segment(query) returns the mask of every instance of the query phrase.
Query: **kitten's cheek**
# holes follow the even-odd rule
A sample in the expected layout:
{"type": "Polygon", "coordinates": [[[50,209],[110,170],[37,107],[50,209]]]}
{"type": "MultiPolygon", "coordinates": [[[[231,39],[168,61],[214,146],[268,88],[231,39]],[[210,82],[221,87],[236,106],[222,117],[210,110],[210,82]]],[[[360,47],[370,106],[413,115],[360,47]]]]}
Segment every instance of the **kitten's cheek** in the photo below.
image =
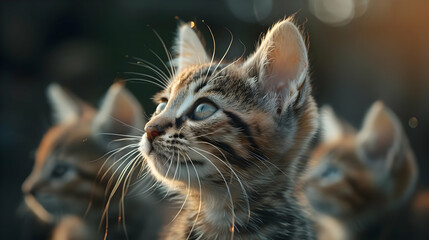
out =
{"type": "Polygon", "coordinates": [[[146,132],[142,137],[140,142],[139,145],[140,152],[145,155],[149,155],[150,152],[152,147],[148,139],[147,140],[146,132]]]}

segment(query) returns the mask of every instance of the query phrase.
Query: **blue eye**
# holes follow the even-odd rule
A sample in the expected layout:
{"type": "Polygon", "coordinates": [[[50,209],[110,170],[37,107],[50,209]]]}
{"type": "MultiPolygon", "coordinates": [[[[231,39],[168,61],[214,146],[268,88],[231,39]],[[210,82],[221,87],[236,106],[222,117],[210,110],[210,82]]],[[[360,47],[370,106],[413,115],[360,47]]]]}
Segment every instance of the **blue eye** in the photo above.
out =
{"type": "Polygon", "coordinates": [[[69,166],[65,164],[59,164],[57,165],[56,165],[52,171],[51,176],[54,178],[59,178],[65,175],[65,173],[69,170],[69,166]]]}
{"type": "Polygon", "coordinates": [[[155,113],[158,114],[164,110],[167,104],[166,102],[162,102],[159,104],[158,105],[156,109],[155,113]]]}
{"type": "Polygon", "coordinates": [[[338,178],[341,174],[341,173],[338,167],[334,166],[329,166],[322,172],[321,176],[322,178],[327,179],[333,180],[338,178]]]}
{"type": "Polygon", "coordinates": [[[214,114],[217,110],[217,106],[216,108],[213,104],[207,103],[201,103],[203,104],[199,104],[195,109],[192,115],[192,119],[197,120],[202,120],[207,118],[214,114]]]}

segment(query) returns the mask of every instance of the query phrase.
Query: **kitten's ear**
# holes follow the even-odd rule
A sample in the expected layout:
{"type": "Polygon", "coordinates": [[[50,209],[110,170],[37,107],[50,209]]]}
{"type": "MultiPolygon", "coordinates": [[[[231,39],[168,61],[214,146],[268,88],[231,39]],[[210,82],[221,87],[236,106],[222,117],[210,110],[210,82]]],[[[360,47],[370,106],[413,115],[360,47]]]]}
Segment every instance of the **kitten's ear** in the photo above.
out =
{"type": "Polygon", "coordinates": [[[180,73],[184,69],[190,66],[206,63],[210,62],[210,60],[204,48],[204,47],[197,34],[191,27],[191,24],[181,23],[178,29],[178,34],[175,41],[175,45],[174,50],[177,56],[175,59],[175,64],[177,68],[177,73],[180,73]]]}
{"type": "Polygon", "coordinates": [[[282,108],[286,100],[305,99],[305,95],[309,95],[310,87],[306,80],[308,73],[308,60],[306,46],[303,38],[299,30],[289,18],[274,25],[268,32],[261,42],[254,53],[243,65],[247,71],[256,77],[261,84],[265,92],[264,95],[274,93],[277,98],[281,97],[282,101],[280,108],[282,108]]]}
{"type": "Polygon", "coordinates": [[[377,101],[372,105],[365,118],[363,126],[358,135],[358,147],[359,151],[363,152],[365,157],[369,162],[371,164],[375,164],[375,166],[380,166],[386,169],[390,169],[402,159],[403,159],[404,149],[404,140],[405,136],[402,129],[400,122],[396,115],[381,102],[377,101]]]}
{"type": "Polygon", "coordinates": [[[142,130],[146,121],[143,115],[143,110],[139,103],[131,93],[124,88],[123,84],[119,83],[114,83],[109,89],[93,122],[92,130],[95,135],[106,142],[108,142],[116,138],[118,138],[108,134],[135,135],[140,135],[142,130]]]}
{"type": "Polygon", "coordinates": [[[61,123],[67,121],[71,121],[77,119],[81,117],[88,116],[94,114],[94,110],[67,90],[62,87],[56,83],[51,83],[47,89],[47,96],[51,106],[53,110],[53,117],[56,124],[61,123]]]}
{"type": "Polygon", "coordinates": [[[337,117],[333,109],[327,105],[323,105],[320,110],[321,132],[321,138],[322,142],[330,142],[335,141],[347,135],[353,135],[357,132],[352,126],[343,120],[337,117]]]}
{"type": "Polygon", "coordinates": [[[322,141],[325,142],[329,142],[334,141],[340,138],[343,134],[343,129],[340,121],[335,114],[333,110],[330,106],[325,105],[321,108],[320,113],[321,126],[322,136],[322,141]]]}

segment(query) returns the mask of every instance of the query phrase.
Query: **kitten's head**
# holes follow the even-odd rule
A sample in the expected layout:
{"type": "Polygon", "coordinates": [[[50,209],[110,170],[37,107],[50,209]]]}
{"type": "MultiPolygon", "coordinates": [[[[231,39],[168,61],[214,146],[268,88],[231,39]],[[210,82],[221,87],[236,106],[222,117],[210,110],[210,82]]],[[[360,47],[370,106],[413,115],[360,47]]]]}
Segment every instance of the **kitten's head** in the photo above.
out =
{"type": "Polygon", "coordinates": [[[417,176],[417,168],[413,153],[397,117],[386,107],[380,102],[375,102],[366,115],[362,129],[357,133],[347,124],[336,118],[332,110],[325,107],[322,111],[323,140],[314,151],[310,163],[315,164],[304,178],[304,190],[311,206],[319,212],[331,215],[344,220],[359,220],[359,217],[370,217],[374,213],[381,212],[396,207],[404,202],[413,190],[417,176]]]}
{"type": "Polygon", "coordinates": [[[177,71],[166,88],[155,96],[155,100],[158,105],[156,111],[145,127],[145,132],[141,141],[141,150],[153,174],[160,180],[171,183],[174,181],[192,185],[198,183],[196,173],[201,181],[223,182],[234,177],[233,170],[242,178],[248,179],[252,176],[265,176],[278,173],[278,169],[284,170],[305,149],[317,126],[317,112],[310,93],[311,89],[308,74],[308,62],[306,46],[298,28],[289,20],[284,20],[274,25],[261,42],[254,53],[245,61],[238,60],[230,63],[217,62],[208,56],[195,31],[186,24],[180,25],[176,47],[177,57],[175,61],[177,71]]]}
{"type": "MultiPolygon", "coordinates": [[[[43,220],[53,220],[52,216],[56,218],[64,214],[76,214],[81,217],[87,208],[90,200],[93,200],[93,207],[103,207],[104,194],[106,181],[95,181],[102,165],[107,162],[100,175],[113,163],[112,159],[106,162],[108,152],[127,143],[110,142],[115,139],[106,133],[125,134],[137,134],[131,126],[142,129],[144,122],[140,106],[136,100],[122,85],[114,84],[109,90],[99,111],[92,108],[56,84],[50,84],[47,93],[54,112],[56,123],[44,136],[36,153],[33,171],[23,184],[22,189],[25,195],[26,203],[31,210],[43,220]]],[[[106,179],[109,179],[112,169],[106,179]]]]}

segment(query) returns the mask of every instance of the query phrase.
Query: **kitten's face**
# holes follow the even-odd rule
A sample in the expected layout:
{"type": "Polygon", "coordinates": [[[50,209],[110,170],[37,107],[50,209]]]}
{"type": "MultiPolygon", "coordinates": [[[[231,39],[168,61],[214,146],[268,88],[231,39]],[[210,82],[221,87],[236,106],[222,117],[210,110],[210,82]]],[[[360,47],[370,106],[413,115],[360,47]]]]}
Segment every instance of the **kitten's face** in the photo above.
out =
{"type": "Polygon", "coordinates": [[[54,110],[54,115],[57,119],[57,124],[48,131],[43,138],[37,151],[33,171],[23,184],[22,188],[27,206],[42,220],[49,222],[67,214],[73,214],[82,217],[91,201],[91,210],[95,209],[99,210],[104,208],[105,193],[110,190],[106,188],[109,178],[115,185],[118,174],[111,174],[122,169],[117,165],[112,164],[114,160],[124,155],[123,151],[112,157],[112,150],[128,144],[129,142],[114,141],[117,134],[135,134],[131,129],[136,128],[142,128],[142,125],[132,119],[144,120],[141,115],[141,110],[135,99],[120,85],[114,84],[109,90],[103,102],[102,106],[98,112],[75,97],[59,86],[52,84],[48,89],[48,96],[54,110]],[[123,123],[133,127],[124,128],[123,123]]]}
{"type": "Polygon", "coordinates": [[[374,175],[378,173],[372,171],[365,162],[368,160],[362,159],[357,153],[355,137],[350,136],[335,142],[322,145],[316,149],[311,160],[318,163],[316,167],[306,176],[304,187],[305,193],[312,207],[321,212],[341,218],[350,216],[366,210],[370,205],[382,200],[382,189],[377,188],[374,175]]]}
{"type": "Polygon", "coordinates": [[[251,176],[265,176],[278,173],[279,169],[283,169],[305,148],[317,125],[317,115],[313,100],[310,94],[310,88],[307,72],[308,63],[306,49],[300,33],[292,23],[286,20],[275,25],[258,47],[254,54],[245,61],[238,61],[227,64],[218,64],[208,57],[195,32],[185,24],[179,28],[177,66],[177,75],[172,78],[166,89],[154,96],[158,107],[151,120],[146,124],[145,131],[140,144],[140,149],[154,175],[160,180],[166,182],[177,180],[188,185],[198,185],[200,181],[225,182],[239,175],[241,179],[251,176]]]}
{"type": "Polygon", "coordinates": [[[88,123],[74,123],[72,124],[64,124],[53,127],[47,132],[40,145],[37,152],[35,166],[32,173],[23,184],[23,190],[27,195],[27,197],[34,197],[47,211],[55,216],[60,216],[64,214],[75,214],[82,215],[91,199],[91,192],[93,192],[93,199],[96,201],[103,198],[103,189],[94,185],[97,174],[104,160],[94,161],[104,154],[103,149],[99,147],[91,136],[88,123]]]}
{"type": "Polygon", "coordinates": [[[158,107],[154,115],[146,126],[159,125],[162,133],[151,141],[147,133],[142,137],[141,149],[151,168],[157,177],[184,181],[188,181],[188,175],[196,184],[196,171],[200,179],[214,175],[219,175],[218,170],[225,174],[231,173],[230,167],[236,172],[253,166],[264,167],[266,159],[262,153],[262,149],[275,149],[275,143],[268,147],[268,139],[277,137],[274,131],[277,127],[274,116],[263,108],[263,104],[258,102],[258,90],[252,83],[252,79],[233,65],[228,67],[220,66],[215,70],[217,63],[211,66],[205,65],[192,68],[178,76],[167,88],[155,97],[158,107]]]}
{"type": "Polygon", "coordinates": [[[332,111],[326,111],[322,116],[323,134],[322,141],[313,152],[310,162],[314,164],[304,178],[304,191],[311,205],[316,211],[334,216],[343,220],[356,220],[361,216],[368,216],[374,212],[387,210],[392,206],[397,206],[402,203],[408,198],[413,190],[417,176],[417,169],[413,154],[404,135],[400,124],[395,115],[380,102],[375,102],[368,112],[361,130],[357,132],[349,126],[334,116],[332,111]]]}

